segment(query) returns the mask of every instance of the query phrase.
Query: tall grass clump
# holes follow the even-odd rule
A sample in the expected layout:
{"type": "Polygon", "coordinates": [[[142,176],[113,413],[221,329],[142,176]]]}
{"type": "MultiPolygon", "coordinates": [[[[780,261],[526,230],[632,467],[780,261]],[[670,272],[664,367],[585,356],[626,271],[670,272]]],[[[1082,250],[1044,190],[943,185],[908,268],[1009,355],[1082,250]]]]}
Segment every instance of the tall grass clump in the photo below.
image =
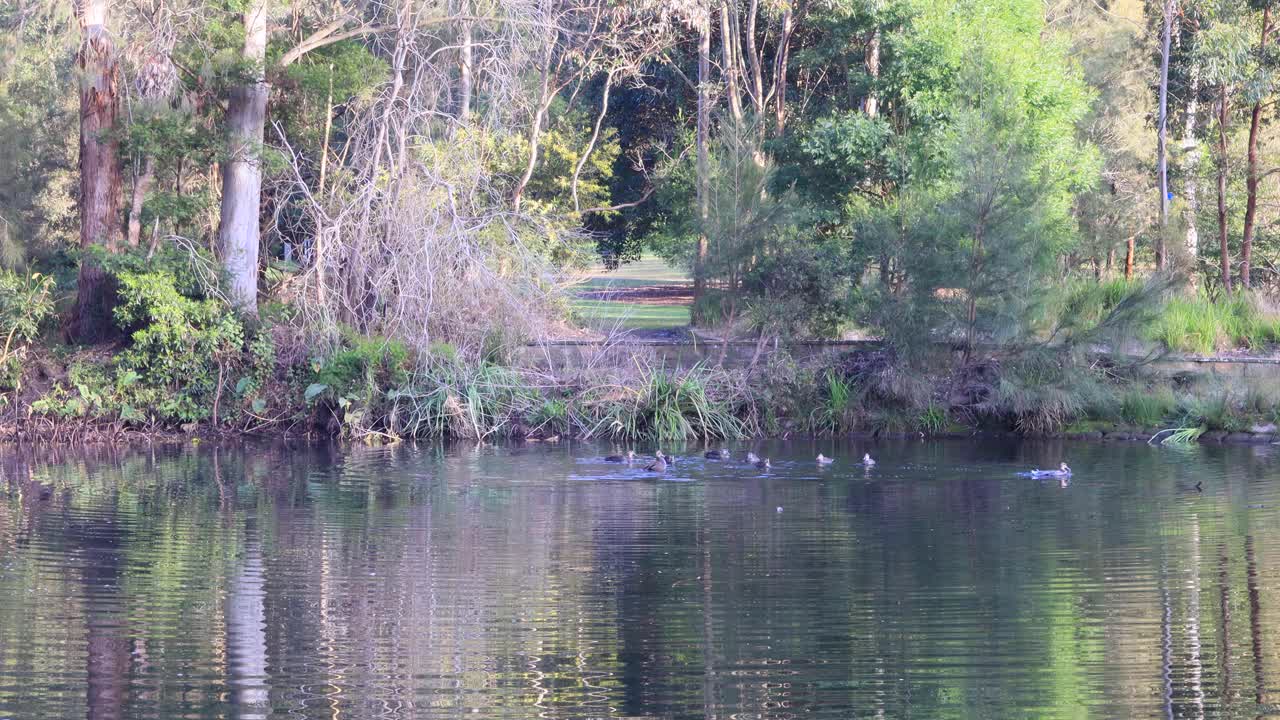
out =
{"type": "Polygon", "coordinates": [[[1066,282],[1048,291],[1039,306],[1039,316],[1033,320],[1033,327],[1044,334],[1060,335],[1064,332],[1072,333],[1087,332],[1105,321],[1128,301],[1140,294],[1147,288],[1140,281],[1115,278],[1103,281],[1088,279],[1077,279],[1066,282]]]}
{"type": "Polygon", "coordinates": [[[1148,338],[1161,343],[1172,350],[1208,356],[1219,351],[1243,348],[1257,348],[1280,341],[1280,316],[1263,307],[1257,298],[1243,293],[1229,299],[1215,301],[1202,293],[1192,296],[1179,296],[1169,300],[1149,329],[1148,338]]]}
{"type": "Polygon", "coordinates": [[[394,434],[410,437],[448,437],[476,439],[513,434],[524,425],[525,418],[539,418],[543,424],[558,423],[557,428],[564,428],[564,411],[551,404],[515,370],[490,363],[469,363],[453,357],[434,356],[419,368],[405,385],[388,393],[394,405],[386,424],[394,434]]]}
{"type": "Polygon", "coordinates": [[[675,441],[696,438],[705,440],[744,437],[747,427],[734,412],[744,393],[729,373],[696,366],[683,372],[640,366],[636,375],[607,383],[585,393],[576,411],[585,436],[607,436],[623,440],[675,441]]]}
{"type": "Polygon", "coordinates": [[[1179,424],[1183,427],[1202,427],[1206,430],[1231,432],[1246,430],[1250,423],[1239,406],[1235,394],[1229,388],[1223,388],[1203,394],[1190,394],[1181,399],[1177,411],[1180,418],[1179,424]]]}
{"type": "Polygon", "coordinates": [[[1169,387],[1144,387],[1130,388],[1122,394],[1120,400],[1120,417],[1125,423],[1144,428],[1152,428],[1161,426],[1167,418],[1174,414],[1178,406],[1178,401],[1169,387]]]}
{"type": "Polygon", "coordinates": [[[847,430],[852,428],[856,420],[855,389],[853,381],[829,370],[825,375],[825,394],[811,416],[810,426],[816,431],[833,433],[842,429],[847,430]]]}
{"type": "Polygon", "coordinates": [[[979,408],[987,414],[1005,422],[1021,433],[1046,433],[1055,432],[1084,415],[1089,409],[1107,405],[1111,392],[1089,368],[1050,354],[1035,353],[1027,356],[1005,366],[990,398],[979,408]]]}

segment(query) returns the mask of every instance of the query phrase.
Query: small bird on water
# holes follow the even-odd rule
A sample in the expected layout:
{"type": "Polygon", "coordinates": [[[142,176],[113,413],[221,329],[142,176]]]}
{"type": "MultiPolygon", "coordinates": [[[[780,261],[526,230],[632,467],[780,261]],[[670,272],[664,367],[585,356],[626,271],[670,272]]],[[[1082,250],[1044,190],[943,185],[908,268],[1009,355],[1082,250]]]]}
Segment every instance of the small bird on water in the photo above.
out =
{"type": "Polygon", "coordinates": [[[834,463],[834,458],[830,458],[823,455],[824,454],[819,453],[815,461],[820,465],[828,465],[834,463]]]}
{"type": "Polygon", "coordinates": [[[705,453],[704,457],[707,459],[722,460],[726,460],[730,458],[730,452],[724,448],[719,450],[709,451],[705,453]]]}
{"type": "Polygon", "coordinates": [[[655,472],[666,472],[668,464],[665,457],[661,451],[657,451],[655,461],[644,469],[644,470],[655,472]]]}
{"type": "Polygon", "coordinates": [[[633,462],[635,453],[630,449],[625,456],[621,455],[611,455],[604,458],[605,462],[611,462],[618,463],[625,462],[629,464],[633,462]]]}
{"type": "Polygon", "coordinates": [[[760,458],[751,452],[747,452],[746,457],[747,462],[754,464],[759,462],[760,458]]]}
{"type": "Polygon", "coordinates": [[[770,459],[766,457],[765,459],[756,461],[754,464],[756,468],[762,469],[766,470],[771,468],[770,459]]]}
{"type": "Polygon", "coordinates": [[[1072,473],[1071,468],[1063,461],[1057,470],[1046,470],[1034,469],[1028,474],[1033,478],[1054,478],[1071,477],[1072,473]]]}
{"type": "Polygon", "coordinates": [[[876,461],[867,453],[864,453],[862,460],[862,464],[868,467],[876,465],[876,461]]]}

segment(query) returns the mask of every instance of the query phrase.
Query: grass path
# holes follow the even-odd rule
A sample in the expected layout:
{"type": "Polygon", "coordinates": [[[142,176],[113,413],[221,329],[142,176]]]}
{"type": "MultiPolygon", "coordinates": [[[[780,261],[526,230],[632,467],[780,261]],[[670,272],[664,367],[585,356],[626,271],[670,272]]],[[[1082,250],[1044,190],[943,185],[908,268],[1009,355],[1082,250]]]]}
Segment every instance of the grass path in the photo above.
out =
{"type": "Polygon", "coordinates": [[[616,329],[631,330],[674,330],[687,327],[690,322],[691,278],[681,269],[672,267],[660,258],[644,257],[637,261],[625,264],[611,272],[599,264],[582,275],[572,290],[576,296],[572,306],[581,323],[588,328],[604,331],[616,329]]]}

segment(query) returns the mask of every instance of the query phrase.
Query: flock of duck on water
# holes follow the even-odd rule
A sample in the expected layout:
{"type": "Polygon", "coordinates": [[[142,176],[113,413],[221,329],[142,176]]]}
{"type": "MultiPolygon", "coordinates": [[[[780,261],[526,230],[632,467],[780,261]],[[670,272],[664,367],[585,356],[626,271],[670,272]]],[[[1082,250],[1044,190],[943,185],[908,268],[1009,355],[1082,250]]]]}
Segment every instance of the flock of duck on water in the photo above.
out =
{"type": "MultiPolygon", "coordinates": [[[[604,458],[605,462],[624,463],[630,466],[639,462],[644,464],[644,470],[657,473],[666,472],[668,468],[676,464],[678,460],[677,456],[666,455],[660,450],[656,450],[654,461],[637,460],[635,451],[629,451],[624,455],[609,455],[604,458]]],[[[1070,478],[1073,470],[1063,461],[1057,469],[1047,470],[1035,469],[1023,474],[1029,477],[1040,479],[1055,478],[1070,478]]],[[[761,470],[767,470],[771,468],[770,458],[760,458],[751,452],[747,452],[744,459],[747,463],[761,470]]],[[[726,448],[703,453],[706,459],[713,460],[728,461],[732,460],[732,454],[726,448]]],[[[816,463],[821,466],[827,466],[835,463],[835,459],[819,453],[816,458],[816,463]]],[[[857,464],[868,468],[877,464],[869,453],[864,453],[862,460],[857,464]]]]}

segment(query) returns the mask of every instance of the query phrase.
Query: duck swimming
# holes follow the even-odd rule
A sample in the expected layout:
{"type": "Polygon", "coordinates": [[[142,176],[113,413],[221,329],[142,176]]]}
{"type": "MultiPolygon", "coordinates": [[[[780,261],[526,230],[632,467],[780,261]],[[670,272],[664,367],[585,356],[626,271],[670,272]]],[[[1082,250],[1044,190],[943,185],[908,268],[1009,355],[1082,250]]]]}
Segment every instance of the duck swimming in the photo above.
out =
{"type": "Polygon", "coordinates": [[[862,460],[862,464],[868,467],[876,465],[876,461],[867,453],[864,453],[862,460]]]}
{"type": "Polygon", "coordinates": [[[668,464],[666,459],[662,452],[658,451],[654,462],[646,467],[644,470],[661,473],[666,471],[668,464]]]}
{"type": "Polygon", "coordinates": [[[756,468],[767,470],[771,468],[770,459],[766,457],[765,459],[756,461],[754,464],[756,468]]]}
{"type": "Polygon", "coordinates": [[[1057,470],[1046,470],[1034,469],[1027,474],[1033,478],[1068,478],[1072,476],[1072,469],[1063,461],[1057,470]]]}
{"type": "Polygon", "coordinates": [[[760,458],[751,452],[747,452],[746,457],[747,462],[754,464],[760,462],[760,458]]]}
{"type": "Polygon", "coordinates": [[[824,454],[819,453],[815,461],[820,465],[828,465],[834,463],[834,458],[830,458],[823,455],[824,454]]]}
{"type": "Polygon", "coordinates": [[[633,462],[635,453],[629,450],[625,455],[611,455],[604,458],[605,462],[611,462],[618,463],[625,462],[629,464],[633,462]]]}
{"type": "Polygon", "coordinates": [[[728,460],[730,457],[730,452],[724,448],[719,450],[709,451],[704,454],[705,459],[724,460],[728,460]]]}

